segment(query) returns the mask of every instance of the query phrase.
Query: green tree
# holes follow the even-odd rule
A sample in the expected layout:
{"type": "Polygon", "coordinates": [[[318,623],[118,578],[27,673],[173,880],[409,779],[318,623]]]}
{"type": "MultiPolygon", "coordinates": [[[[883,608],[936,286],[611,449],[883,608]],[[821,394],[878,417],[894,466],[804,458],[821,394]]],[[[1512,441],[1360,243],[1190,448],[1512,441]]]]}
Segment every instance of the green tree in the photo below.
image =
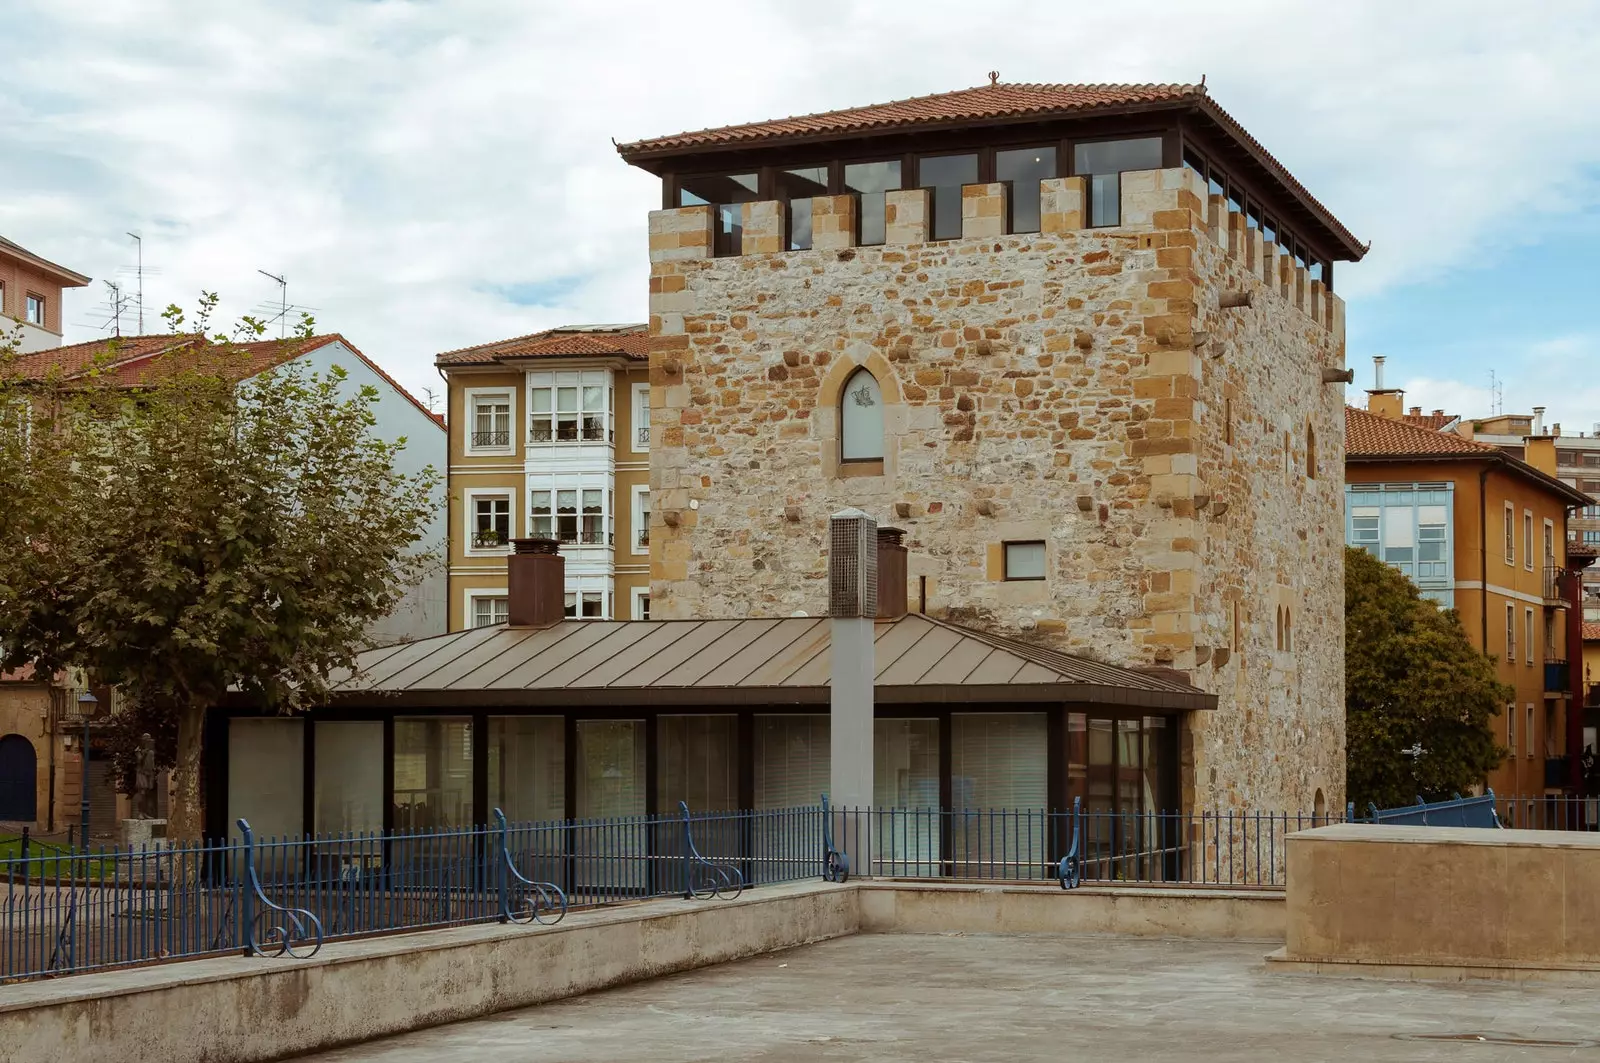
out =
{"type": "MultiPolygon", "coordinates": [[[[204,715],[232,690],[286,713],[324,699],[332,673],[353,666],[370,623],[388,614],[428,560],[416,547],[431,511],[435,473],[399,474],[393,462],[404,441],[388,442],[373,435],[375,389],[350,390],[341,371],[324,377],[285,367],[254,376],[244,354],[225,337],[203,335],[214,297],[206,296],[200,317],[200,341],[180,355],[168,355],[132,381],[110,370],[68,380],[25,374],[13,352],[0,381],[0,491],[21,490],[0,520],[0,665],[31,661],[45,668],[80,666],[118,689],[131,705],[124,731],[154,733],[161,761],[175,772],[170,834],[186,841],[201,835],[200,752],[204,715]]],[[[185,325],[180,311],[167,312],[175,333],[185,325]]],[[[243,336],[259,336],[261,324],[246,320],[243,336]]]]}
{"type": "Polygon", "coordinates": [[[1494,660],[1471,645],[1455,611],[1442,609],[1422,596],[1409,578],[1364,550],[1345,549],[1347,792],[1360,808],[1370,801],[1382,807],[1410,804],[1416,797],[1439,799],[1480,784],[1507,754],[1494,740],[1491,720],[1508,705],[1515,691],[1497,681],[1494,660]]]}

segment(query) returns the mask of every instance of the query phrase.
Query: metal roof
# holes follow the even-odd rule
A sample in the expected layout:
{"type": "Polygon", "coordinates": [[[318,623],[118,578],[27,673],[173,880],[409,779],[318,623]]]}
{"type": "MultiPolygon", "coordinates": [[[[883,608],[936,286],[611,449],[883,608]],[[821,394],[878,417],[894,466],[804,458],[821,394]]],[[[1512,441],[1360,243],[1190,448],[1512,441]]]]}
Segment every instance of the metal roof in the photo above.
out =
{"type": "MultiPolygon", "coordinates": [[[[484,627],[371,650],[359,657],[357,673],[336,675],[333,703],[342,707],[665,706],[828,704],[830,668],[830,622],[827,618],[801,617],[780,619],[623,621],[569,620],[542,628],[484,627]]],[[[1217,698],[1178,680],[1140,670],[1109,665],[916,614],[875,624],[876,699],[880,703],[1072,702],[1162,712],[1215,709],[1217,698]]]]}

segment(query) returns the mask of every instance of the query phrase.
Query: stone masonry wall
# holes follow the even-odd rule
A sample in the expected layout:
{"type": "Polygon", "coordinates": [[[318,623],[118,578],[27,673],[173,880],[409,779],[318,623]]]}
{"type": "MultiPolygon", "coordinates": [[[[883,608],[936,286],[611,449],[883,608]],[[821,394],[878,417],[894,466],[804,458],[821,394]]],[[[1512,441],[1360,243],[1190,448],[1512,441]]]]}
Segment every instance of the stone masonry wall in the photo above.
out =
{"type": "MultiPolygon", "coordinates": [[[[973,185],[964,190],[962,239],[926,242],[927,206],[919,193],[893,197],[886,246],[850,247],[847,227],[813,251],[771,252],[783,205],[748,205],[745,255],[711,259],[710,209],[696,206],[652,214],[652,609],[660,617],[785,615],[825,610],[825,523],[830,512],[853,505],[907,531],[913,608],[924,576],[929,612],[1117,663],[1171,666],[1220,697],[1218,712],[1193,716],[1184,732],[1184,805],[1310,809],[1319,789],[1329,810],[1343,804],[1342,389],[1321,383],[1322,368],[1343,366],[1342,304],[1220,214],[1190,170],[1124,173],[1122,227],[1085,230],[1081,178],[1041,182],[1043,233],[1002,235],[1006,185],[973,185]],[[839,390],[858,365],[875,373],[885,400],[886,447],[882,467],[838,462],[839,390]],[[1045,540],[1047,580],[1003,581],[1003,542],[1045,540]],[[1305,476],[1306,448],[1314,433],[1318,477],[1305,476]],[[1278,650],[1281,615],[1288,615],[1293,649],[1278,650]]],[[[848,219],[853,200],[816,199],[813,216],[848,219]]]]}

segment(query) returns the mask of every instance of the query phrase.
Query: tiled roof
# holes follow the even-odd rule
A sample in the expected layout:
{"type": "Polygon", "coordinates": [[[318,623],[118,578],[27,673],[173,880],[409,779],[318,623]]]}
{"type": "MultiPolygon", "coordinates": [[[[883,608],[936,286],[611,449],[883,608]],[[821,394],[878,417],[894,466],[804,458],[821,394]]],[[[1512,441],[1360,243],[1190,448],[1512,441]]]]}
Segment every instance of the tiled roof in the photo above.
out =
{"type": "Polygon", "coordinates": [[[1460,454],[1466,457],[1500,453],[1497,448],[1448,433],[1385,417],[1347,406],[1345,410],[1346,437],[1345,454],[1350,457],[1460,454]]]}
{"type": "MultiPolygon", "coordinates": [[[[48,349],[22,356],[12,370],[29,379],[41,379],[57,371],[63,380],[72,380],[97,369],[119,385],[134,386],[144,382],[155,368],[175,363],[162,361],[163,356],[200,350],[204,339],[191,333],[107,338],[48,349]]],[[[230,376],[242,381],[337,341],[428,417],[443,427],[443,422],[379,366],[337,332],[301,339],[255,341],[228,345],[226,357],[237,360],[228,366],[230,376]]]]}
{"type": "Polygon", "coordinates": [[[1447,425],[1459,420],[1459,416],[1446,414],[1442,411],[1435,411],[1428,414],[1415,414],[1409,413],[1402,415],[1401,421],[1407,424],[1434,431],[1440,431],[1447,425]]]}
{"type": "Polygon", "coordinates": [[[1600,641],[1600,622],[1584,621],[1582,627],[1582,640],[1586,642],[1595,641],[1600,641]]]}
{"type": "Polygon", "coordinates": [[[0,252],[22,259],[53,274],[66,287],[81,287],[90,283],[91,278],[47,260],[31,252],[5,237],[0,236],[0,252]]]}
{"type": "Polygon", "coordinates": [[[610,326],[566,326],[514,338],[443,352],[436,356],[436,366],[488,364],[511,359],[573,357],[624,357],[638,361],[648,361],[648,326],[642,323],[610,326]]]}
{"type": "Polygon", "coordinates": [[[983,122],[1077,117],[1122,111],[1194,108],[1240,144],[1273,179],[1281,183],[1328,232],[1350,260],[1360,260],[1368,249],[1233,117],[1210,98],[1204,84],[1020,84],[998,83],[885,103],[695,131],[619,144],[616,149],[628,162],[642,165],[647,159],[701,151],[727,150],[778,142],[876,135],[983,122]]]}
{"type": "Polygon", "coordinates": [[[676,134],[619,145],[617,150],[625,157],[666,150],[699,147],[725,147],[772,139],[811,135],[837,135],[892,128],[1022,116],[1071,114],[1136,105],[1200,98],[1206,91],[1199,85],[1050,84],[1018,84],[1002,83],[884,103],[676,134]]]}

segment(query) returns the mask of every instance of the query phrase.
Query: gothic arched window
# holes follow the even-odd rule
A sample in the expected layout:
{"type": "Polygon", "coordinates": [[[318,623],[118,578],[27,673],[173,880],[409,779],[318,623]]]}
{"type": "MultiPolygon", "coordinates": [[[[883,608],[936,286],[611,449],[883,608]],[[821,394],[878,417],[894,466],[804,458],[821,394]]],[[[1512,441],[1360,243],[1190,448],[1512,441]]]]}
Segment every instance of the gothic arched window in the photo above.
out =
{"type": "Polygon", "coordinates": [[[872,373],[863,367],[850,376],[841,394],[840,405],[840,420],[841,460],[845,462],[862,461],[882,461],[884,454],[884,430],[883,401],[879,385],[872,373]]]}

